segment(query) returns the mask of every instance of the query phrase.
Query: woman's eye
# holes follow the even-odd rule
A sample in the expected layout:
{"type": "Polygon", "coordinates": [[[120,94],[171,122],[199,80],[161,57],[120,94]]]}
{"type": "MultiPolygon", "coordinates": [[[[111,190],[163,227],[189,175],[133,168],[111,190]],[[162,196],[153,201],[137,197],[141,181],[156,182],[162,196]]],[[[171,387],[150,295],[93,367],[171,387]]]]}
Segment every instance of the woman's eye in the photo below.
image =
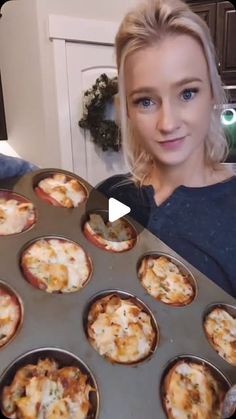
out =
{"type": "Polygon", "coordinates": [[[135,99],[134,103],[139,106],[145,109],[149,108],[155,103],[149,98],[140,98],[136,100],[135,99]]]}
{"type": "Polygon", "coordinates": [[[181,94],[181,95],[184,100],[184,101],[188,101],[193,99],[198,91],[198,89],[197,88],[193,88],[191,89],[185,89],[181,94]]]}

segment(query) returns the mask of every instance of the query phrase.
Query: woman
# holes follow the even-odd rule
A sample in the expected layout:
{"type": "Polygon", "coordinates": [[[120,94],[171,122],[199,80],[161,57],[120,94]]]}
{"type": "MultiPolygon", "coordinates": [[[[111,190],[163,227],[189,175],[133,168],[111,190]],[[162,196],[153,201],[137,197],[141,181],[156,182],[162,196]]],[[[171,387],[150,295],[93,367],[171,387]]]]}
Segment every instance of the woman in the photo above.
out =
{"type": "Polygon", "coordinates": [[[130,168],[129,175],[113,176],[99,185],[98,189],[109,197],[114,197],[131,207],[131,215],[169,246],[231,295],[236,296],[236,276],[235,271],[236,245],[236,178],[228,168],[220,163],[224,161],[228,151],[227,142],[220,121],[220,105],[225,103],[225,95],[217,69],[214,48],[207,25],[180,0],[154,0],[138,7],[125,17],[116,36],[116,50],[119,79],[119,90],[121,106],[121,124],[124,152],[130,168]]]}

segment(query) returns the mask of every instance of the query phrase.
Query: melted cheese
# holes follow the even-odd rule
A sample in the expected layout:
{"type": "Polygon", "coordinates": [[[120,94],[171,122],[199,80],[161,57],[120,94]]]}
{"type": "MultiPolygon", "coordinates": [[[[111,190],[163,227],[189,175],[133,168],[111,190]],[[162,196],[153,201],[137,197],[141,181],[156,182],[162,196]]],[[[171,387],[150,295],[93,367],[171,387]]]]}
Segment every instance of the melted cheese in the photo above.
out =
{"type": "Polygon", "coordinates": [[[18,324],[20,320],[21,312],[20,307],[12,297],[8,294],[7,294],[5,290],[1,290],[0,286],[0,347],[6,343],[14,334],[18,324]]]}
{"type": "Polygon", "coordinates": [[[34,207],[32,203],[26,203],[20,202],[14,199],[0,199],[0,235],[7,235],[22,232],[26,227],[28,223],[33,224],[35,217],[34,207]]]}
{"type": "Polygon", "coordinates": [[[165,390],[166,394],[165,399],[165,405],[169,419],[221,419],[221,407],[224,394],[219,384],[212,375],[210,370],[206,366],[192,363],[188,363],[184,361],[179,361],[169,372],[165,381],[165,390]]]}
{"type": "Polygon", "coordinates": [[[65,292],[72,292],[81,288],[87,280],[90,274],[90,267],[87,256],[82,248],[77,244],[58,239],[53,239],[43,240],[43,239],[34,243],[24,254],[22,259],[22,263],[32,275],[38,279],[46,288],[48,292],[58,291],[65,292]]]}
{"type": "Polygon", "coordinates": [[[115,297],[116,301],[110,295],[97,302],[89,313],[89,326],[88,330],[91,342],[97,351],[102,355],[104,355],[114,361],[126,363],[134,362],[144,358],[149,354],[152,348],[155,336],[155,332],[153,328],[150,316],[144,312],[130,300],[125,300],[115,297]]]}
{"type": "Polygon", "coordinates": [[[79,369],[75,367],[69,367],[58,369],[54,362],[50,360],[44,360],[47,362],[41,361],[33,369],[31,375],[26,375],[28,366],[24,367],[18,371],[11,385],[3,389],[3,405],[5,412],[12,417],[20,417],[23,419],[56,419],[60,418],[67,419],[86,419],[90,408],[89,396],[92,389],[87,382],[87,376],[81,373],[79,369]],[[7,408],[12,397],[13,400],[10,412],[7,408]],[[24,376],[24,381],[20,380],[22,375],[24,376]],[[19,374],[22,369],[24,374],[19,374]],[[18,390],[22,387],[22,391],[18,390]],[[17,397],[13,396],[17,393],[17,397]]]}
{"type": "Polygon", "coordinates": [[[232,317],[227,311],[221,308],[215,308],[207,317],[204,324],[205,329],[211,343],[220,356],[224,358],[228,362],[235,366],[236,366],[236,318],[232,317]]]}
{"type": "Polygon", "coordinates": [[[98,214],[90,214],[90,220],[85,223],[85,228],[91,236],[95,236],[97,241],[106,249],[116,252],[121,252],[130,249],[134,244],[135,240],[134,235],[134,231],[131,225],[127,221],[120,219],[114,222],[105,223],[102,217],[98,214]]]}
{"type": "Polygon", "coordinates": [[[155,298],[160,300],[167,304],[187,304],[194,298],[194,290],[192,285],[186,275],[182,274],[177,266],[167,258],[163,256],[157,258],[153,258],[149,256],[149,257],[143,259],[139,272],[140,277],[143,285],[150,295],[151,295],[155,298]]]}
{"type": "Polygon", "coordinates": [[[51,177],[46,178],[40,181],[38,185],[40,189],[41,189],[47,194],[54,199],[64,207],[77,207],[80,203],[84,201],[86,197],[86,192],[83,186],[75,179],[67,180],[66,176],[62,174],[56,174],[51,177]]]}

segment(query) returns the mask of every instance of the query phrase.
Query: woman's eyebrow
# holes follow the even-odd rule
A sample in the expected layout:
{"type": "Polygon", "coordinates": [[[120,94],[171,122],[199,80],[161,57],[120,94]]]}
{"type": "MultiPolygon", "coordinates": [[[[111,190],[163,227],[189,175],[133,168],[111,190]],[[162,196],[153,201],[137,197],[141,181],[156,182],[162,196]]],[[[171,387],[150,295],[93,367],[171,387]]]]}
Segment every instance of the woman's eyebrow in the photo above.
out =
{"type": "Polygon", "coordinates": [[[197,77],[191,78],[192,77],[188,77],[184,78],[182,80],[178,81],[172,85],[176,86],[180,86],[184,84],[187,84],[193,82],[203,82],[203,80],[197,77]]]}
{"type": "MultiPolygon", "coordinates": [[[[148,87],[143,86],[142,87],[132,90],[129,95],[130,97],[134,95],[135,94],[145,94],[152,93],[155,91],[157,91],[158,90],[154,87],[146,86],[148,87]]],[[[178,87],[183,85],[186,84],[194,82],[203,82],[203,80],[197,77],[192,78],[188,77],[186,77],[172,84],[173,87],[178,87]]]]}
{"type": "Polygon", "coordinates": [[[147,94],[151,93],[150,94],[154,92],[155,91],[156,91],[155,87],[149,87],[151,86],[147,87],[143,86],[143,87],[138,88],[131,91],[129,94],[130,97],[136,94],[147,94]]]}

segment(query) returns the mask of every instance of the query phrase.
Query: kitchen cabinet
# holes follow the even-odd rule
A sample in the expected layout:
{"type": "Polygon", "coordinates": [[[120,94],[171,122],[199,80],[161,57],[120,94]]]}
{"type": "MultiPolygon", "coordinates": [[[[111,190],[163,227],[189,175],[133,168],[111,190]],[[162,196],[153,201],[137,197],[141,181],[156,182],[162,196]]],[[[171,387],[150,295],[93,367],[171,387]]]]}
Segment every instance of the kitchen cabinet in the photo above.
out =
{"type": "Polygon", "coordinates": [[[236,50],[235,46],[236,40],[236,11],[233,5],[230,2],[226,1],[217,4],[217,27],[216,40],[218,51],[220,63],[220,73],[223,80],[228,84],[236,84],[236,50]]]}
{"type": "Polygon", "coordinates": [[[218,66],[219,72],[224,83],[228,85],[236,85],[236,50],[235,46],[236,34],[236,11],[232,3],[228,1],[200,1],[188,1],[189,4],[192,10],[200,16],[206,22],[209,27],[213,40],[215,44],[218,58],[218,66]]]}
{"type": "Polygon", "coordinates": [[[191,1],[190,5],[191,9],[203,19],[207,24],[210,30],[214,43],[216,42],[216,15],[217,17],[216,8],[216,3],[207,3],[205,2],[200,4],[196,4],[196,2],[192,3],[191,1]]]}

